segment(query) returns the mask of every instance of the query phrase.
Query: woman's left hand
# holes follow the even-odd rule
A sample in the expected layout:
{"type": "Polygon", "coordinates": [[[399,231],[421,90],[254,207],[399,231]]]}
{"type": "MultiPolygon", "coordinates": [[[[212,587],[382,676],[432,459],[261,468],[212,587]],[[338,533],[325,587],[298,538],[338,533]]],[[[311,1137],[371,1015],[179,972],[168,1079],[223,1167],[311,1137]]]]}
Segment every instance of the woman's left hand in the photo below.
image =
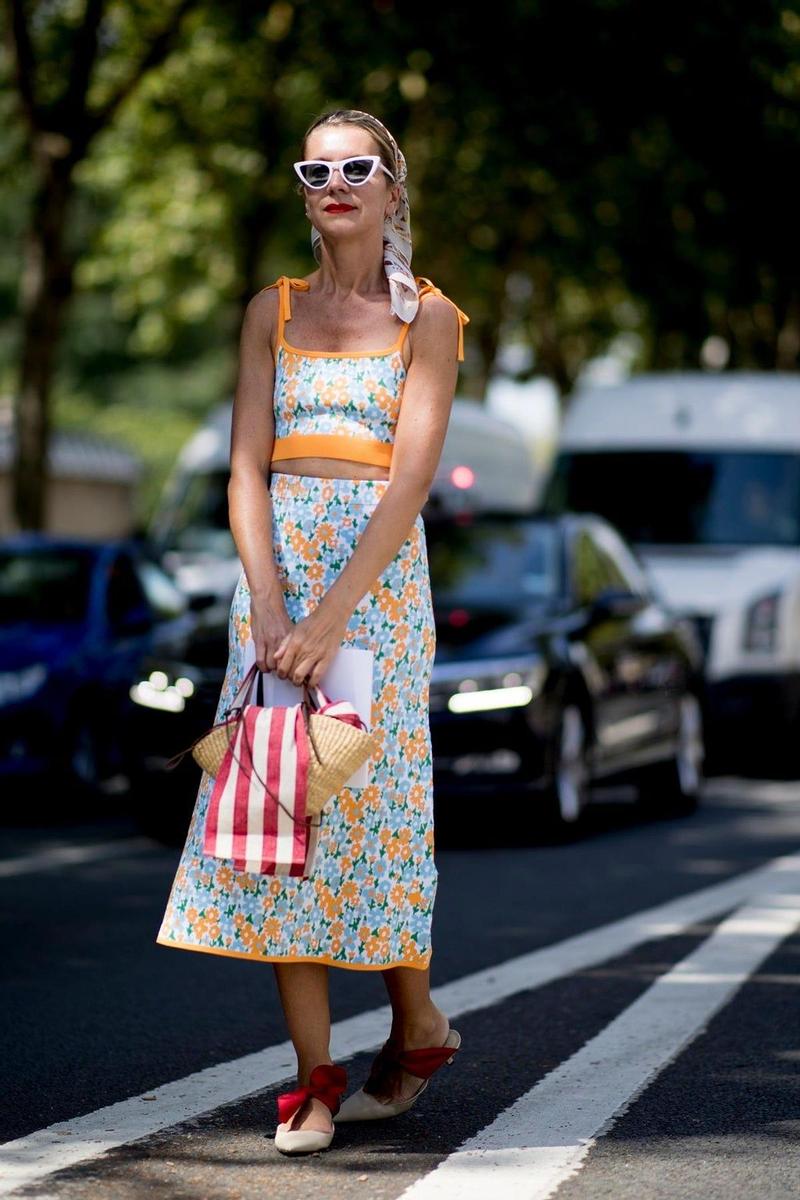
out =
{"type": "Polygon", "coordinates": [[[343,642],[348,621],[340,619],[335,619],[318,608],[296,624],[275,650],[276,672],[279,677],[287,679],[299,687],[306,680],[311,687],[318,686],[322,677],[327,671],[343,642]]]}

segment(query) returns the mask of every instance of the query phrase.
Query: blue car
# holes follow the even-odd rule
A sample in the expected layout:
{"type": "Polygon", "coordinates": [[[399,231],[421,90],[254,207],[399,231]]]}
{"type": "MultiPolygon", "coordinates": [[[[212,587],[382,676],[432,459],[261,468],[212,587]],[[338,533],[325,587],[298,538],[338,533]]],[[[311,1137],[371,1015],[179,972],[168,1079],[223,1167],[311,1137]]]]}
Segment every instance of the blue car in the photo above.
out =
{"type": "Polygon", "coordinates": [[[131,757],[131,679],[142,673],[151,657],[180,653],[195,620],[187,600],[147,550],[146,544],[127,539],[102,542],[37,533],[22,533],[0,540],[0,778],[43,778],[86,792],[124,790],[131,757]]]}

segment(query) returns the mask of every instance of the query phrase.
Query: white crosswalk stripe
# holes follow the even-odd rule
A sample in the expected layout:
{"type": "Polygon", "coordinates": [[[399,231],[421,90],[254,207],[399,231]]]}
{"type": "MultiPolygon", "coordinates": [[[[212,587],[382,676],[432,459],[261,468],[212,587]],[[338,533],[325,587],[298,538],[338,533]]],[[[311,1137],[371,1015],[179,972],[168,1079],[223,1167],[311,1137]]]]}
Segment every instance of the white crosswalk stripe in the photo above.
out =
{"type": "Polygon", "coordinates": [[[502,1195],[503,1200],[547,1200],[582,1164],[597,1137],[703,1029],[712,1017],[778,945],[800,925],[800,873],[795,880],[786,880],[794,889],[792,893],[769,895],[743,908],[720,924],[716,931],[689,956],[674,966],[600,1033],[432,1171],[403,1192],[401,1200],[485,1200],[486,1195],[502,1195]]]}
{"type": "MultiPolygon", "coordinates": [[[[94,1159],[111,1149],[166,1129],[287,1080],[294,1072],[294,1051],[289,1041],[206,1069],[131,1098],[0,1145],[0,1196],[10,1195],[19,1188],[69,1166],[94,1159]]],[[[759,903],[775,914],[770,928],[775,930],[780,912],[789,920],[790,907],[784,910],[769,898],[800,892],[800,855],[784,856],[750,872],[588,932],[475,973],[434,989],[434,1001],[454,1020],[463,1013],[492,1007],[515,993],[532,989],[621,955],[646,942],[673,934],[759,898],[759,903]]],[[[388,1005],[335,1024],[331,1035],[334,1060],[342,1062],[354,1054],[380,1046],[392,1017],[388,1005]]],[[[707,968],[699,958],[697,970],[714,976],[695,992],[698,996],[713,988],[719,967],[707,968]]],[[[744,967],[737,959],[721,973],[733,972],[729,983],[738,987],[744,967]]],[[[765,944],[763,932],[757,945],[765,944]]]]}

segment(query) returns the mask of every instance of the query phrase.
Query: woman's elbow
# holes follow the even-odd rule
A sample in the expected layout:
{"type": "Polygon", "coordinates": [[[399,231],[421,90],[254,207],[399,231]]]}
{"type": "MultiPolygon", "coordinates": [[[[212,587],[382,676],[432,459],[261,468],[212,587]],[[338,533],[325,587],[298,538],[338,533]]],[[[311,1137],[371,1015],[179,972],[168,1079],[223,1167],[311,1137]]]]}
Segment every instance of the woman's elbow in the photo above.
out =
{"type": "Polygon", "coordinates": [[[268,475],[268,468],[263,468],[255,464],[248,464],[231,469],[227,485],[227,493],[229,505],[263,491],[267,487],[268,475]]]}
{"type": "Polygon", "coordinates": [[[390,482],[393,486],[409,496],[421,508],[427,501],[433,486],[434,477],[422,468],[410,471],[406,470],[390,477],[390,482]]]}

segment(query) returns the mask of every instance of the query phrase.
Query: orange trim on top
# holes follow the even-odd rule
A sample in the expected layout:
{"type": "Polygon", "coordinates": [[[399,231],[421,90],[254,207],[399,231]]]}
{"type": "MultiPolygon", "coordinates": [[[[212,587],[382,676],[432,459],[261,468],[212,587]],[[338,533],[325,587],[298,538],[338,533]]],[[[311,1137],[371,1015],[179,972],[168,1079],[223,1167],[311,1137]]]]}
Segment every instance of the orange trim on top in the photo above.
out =
{"type": "MultiPolygon", "coordinates": [[[[260,290],[278,289],[280,297],[278,330],[273,352],[275,359],[279,345],[289,352],[306,357],[345,358],[372,357],[384,356],[398,351],[402,346],[410,326],[409,322],[403,322],[403,327],[398,338],[392,346],[378,350],[365,350],[345,352],[333,352],[314,350],[305,350],[289,344],[285,337],[285,323],[292,319],[291,306],[291,288],[308,291],[311,285],[304,279],[282,275],[275,282],[260,290]]],[[[464,345],[463,328],[471,319],[427,277],[414,276],[418,285],[422,285],[419,290],[420,301],[426,294],[438,294],[455,308],[459,319],[457,356],[459,361],[464,361],[464,345]]]]}
{"type": "Polygon", "coordinates": [[[372,438],[340,434],[316,434],[293,433],[282,437],[274,438],[271,462],[300,457],[326,457],[350,460],[380,466],[391,466],[393,445],[389,443],[384,443],[372,438]]]}
{"type": "Polygon", "coordinates": [[[425,285],[420,288],[419,295],[421,301],[425,295],[435,294],[444,299],[456,309],[459,321],[457,355],[458,361],[464,361],[464,341],[463,332],[464,326],[470,322],[470,318],[427,277],[415,277],[418,283],[425,285]]]}
{"type": "Polygon", "coordinates": [[[279,339],[279,345],[289,352],[306,357],[343,358],[382,357],[400,351],[408,331],[409,325],[403,322],[403,328],[396,342],[388,348],[377,350],[368,350],[341,352],[320,351],[298,348],[288,343],[282,333],[279,339]]]}

